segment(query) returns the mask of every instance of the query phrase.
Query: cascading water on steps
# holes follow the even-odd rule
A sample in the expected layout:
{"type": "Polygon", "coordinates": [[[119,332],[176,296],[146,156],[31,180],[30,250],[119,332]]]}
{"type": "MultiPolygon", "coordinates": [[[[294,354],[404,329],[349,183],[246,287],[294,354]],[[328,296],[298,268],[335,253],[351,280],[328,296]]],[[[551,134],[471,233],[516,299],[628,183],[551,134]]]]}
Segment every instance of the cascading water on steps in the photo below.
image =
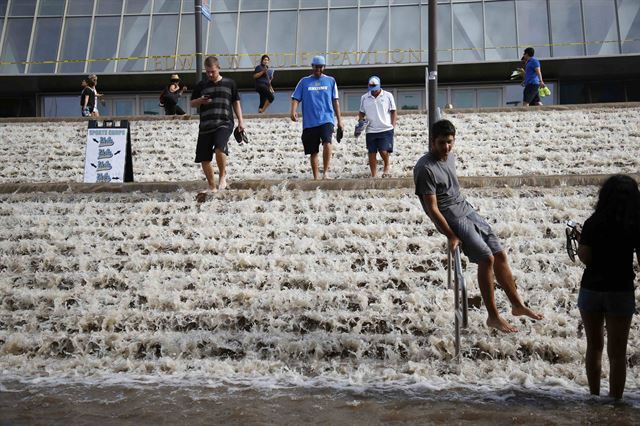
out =
{"type": "MultiPolygon", "coordinates": [[[[585,219],[590,214],[597,187],[569,187],[552,189],[466,189],[470,201],[487,217],[506,247],[521,294],[530,305],[544,312],[545,320],[536,322],[511,316],[503,292],[496,293],[499,308],[521,331],[509,336],[486,329],[484,308],[470,310],[470,329],[462,337],[463,360],[459,365],[453,361],[453,292],[446,287],[446,240],[437,234],[410,191],[288,191],[280,189],[222,192],[203,204],[194,203],[192,194],[13,194],[0,196],[0,293],[0,363],[5,378],[131,377],[216,380],[247,383],[265,381],[294,384],[322,383],[338,386],[403,386],[420,383],[439,388],[455,386],[526,386],[581,390],[587,385],[583,370],[584,343],[575,304],[582,268],[569,260],[564,251],[564,221],[585,219]]],[[[638,324],[634,323],[630,335],[628,389],[638,389],[640,361],[638,324]]],[[[472,295],[477,295],[475,267],[464,260],[465,276],[472,295]]]]}

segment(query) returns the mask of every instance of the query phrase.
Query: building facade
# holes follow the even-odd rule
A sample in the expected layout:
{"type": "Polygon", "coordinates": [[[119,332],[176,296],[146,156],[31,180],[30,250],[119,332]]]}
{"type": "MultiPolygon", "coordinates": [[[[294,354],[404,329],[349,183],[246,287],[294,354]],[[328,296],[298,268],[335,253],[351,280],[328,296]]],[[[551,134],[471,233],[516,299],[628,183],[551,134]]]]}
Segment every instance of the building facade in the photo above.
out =
{"type": "MultiPolygon", "coordinates": [[[[158,95],[170,74],[179,73],[188,87],[196,82],[195,23],[199,18],[203,25],[203,54],[219,56],[224,73],[233,77],[241,87],[245,111],[256,112],[258,100],[253,88],[252,71],[263,52],[271,55],[277,97],[269,112],[288,112],[290,92],[299,78],[309,72],[310,57],[319,54],[327,56],[327,72],[337,78],[345,111],[356,111],[369,75],[380,75],[384,86],[395,93],[399,109],[425,109],[425,71],[428,55],[428,0],[202,0],[211,10],[211,20],[195,16],[194,0],[0,0],[0,116],[79,116],[79,80],[92,72],[99,76],[98,90],[104,93],[101,106],[102,115],[159,114],[158,95]]],[[[524,48],[532,45],[542,63],[543,74],[553,93],[544,103],[570,103],[640,101],[640,90],[637,77],[640,64],[640,0],[438,0],[439,104],[460,107],[488,107],[520,104],[522,87],[508,77],[517,66],[524,48]]]]}

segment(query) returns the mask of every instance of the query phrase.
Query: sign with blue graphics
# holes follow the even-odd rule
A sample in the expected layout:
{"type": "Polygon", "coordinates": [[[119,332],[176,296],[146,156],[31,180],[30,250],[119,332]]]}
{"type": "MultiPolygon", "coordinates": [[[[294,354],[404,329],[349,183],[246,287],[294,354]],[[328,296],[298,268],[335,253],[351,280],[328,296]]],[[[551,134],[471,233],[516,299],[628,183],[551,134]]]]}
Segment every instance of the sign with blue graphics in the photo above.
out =
{"type": "Polygon", "coordinates": [[[96,122],[90,122],[88,130],[85,159],[84,178],[84,183],[121,183],[125,181],[125,167],[127,148],[128,127],[98,127],[96,122]]]}
{"type": "Polygon", "coordinates": [[[204,17],[209,21],[211,21],[211,13],[210,0],[202,0],[201,8],[201,12],[204,17]]]}

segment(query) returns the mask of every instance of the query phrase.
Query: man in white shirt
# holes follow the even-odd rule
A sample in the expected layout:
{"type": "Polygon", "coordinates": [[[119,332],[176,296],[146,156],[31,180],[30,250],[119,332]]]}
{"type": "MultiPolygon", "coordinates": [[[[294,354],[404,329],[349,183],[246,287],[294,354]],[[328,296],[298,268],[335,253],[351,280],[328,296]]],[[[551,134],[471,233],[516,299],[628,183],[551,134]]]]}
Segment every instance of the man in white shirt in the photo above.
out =
{"type": "Polygon", "coordinates": [[[372,177],[376,177],[377,173],[377,153],[380,153],[384,165],[382,178],[390,177],[389,168],[389,157],[393,150],[394,130],[397,118],[396,105],[392,94],[381,89],[381,83],[380,78],[376,76],[372,76],[369,80],[368,87],[368,92],[361,97],[361,102],[358,117],[360,123],[366,118],[368,121],[368,125],[366,129],[366,141],[368,153],[369,165],[372,177]]]}

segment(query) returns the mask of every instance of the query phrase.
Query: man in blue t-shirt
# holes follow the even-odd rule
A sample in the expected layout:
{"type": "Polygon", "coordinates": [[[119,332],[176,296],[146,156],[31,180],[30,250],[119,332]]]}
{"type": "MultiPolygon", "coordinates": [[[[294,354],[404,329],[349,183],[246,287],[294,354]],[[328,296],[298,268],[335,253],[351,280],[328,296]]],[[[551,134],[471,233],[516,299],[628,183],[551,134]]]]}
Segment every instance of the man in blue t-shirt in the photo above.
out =
{"type": "Polygon", "coordinates": [[[332,154],[331,140],[334,129],[334,113],[337,118],[337,125],[341,133],[343,128],[340,110],[337,84],[334,78],[323,74],[326,63],[324,56],[315,56],[312,60],[313,73],[299,81],[292,95],[291,110],[290,115],[293,122],[298,121],[297,106],[302,102],[302,111],[303,127],[302,140],[305,154],[309,155],[314,179],[318,180],[319,172],[318,161],[319,145],[323,144],[323,179],[329,178],[329,167],[332,154]]]}
{"type": "Polygon", "coordinates": [[[540,62],[534,55],[535,52],[533,47],[529,47],[524,50],[523,59],[525,62],[525,75],[523,85],[524,85],[523,100],[523,106],[529,106],[542,105],[539,95],[539,89],[545,87],[542,76],[540,62]]]}

